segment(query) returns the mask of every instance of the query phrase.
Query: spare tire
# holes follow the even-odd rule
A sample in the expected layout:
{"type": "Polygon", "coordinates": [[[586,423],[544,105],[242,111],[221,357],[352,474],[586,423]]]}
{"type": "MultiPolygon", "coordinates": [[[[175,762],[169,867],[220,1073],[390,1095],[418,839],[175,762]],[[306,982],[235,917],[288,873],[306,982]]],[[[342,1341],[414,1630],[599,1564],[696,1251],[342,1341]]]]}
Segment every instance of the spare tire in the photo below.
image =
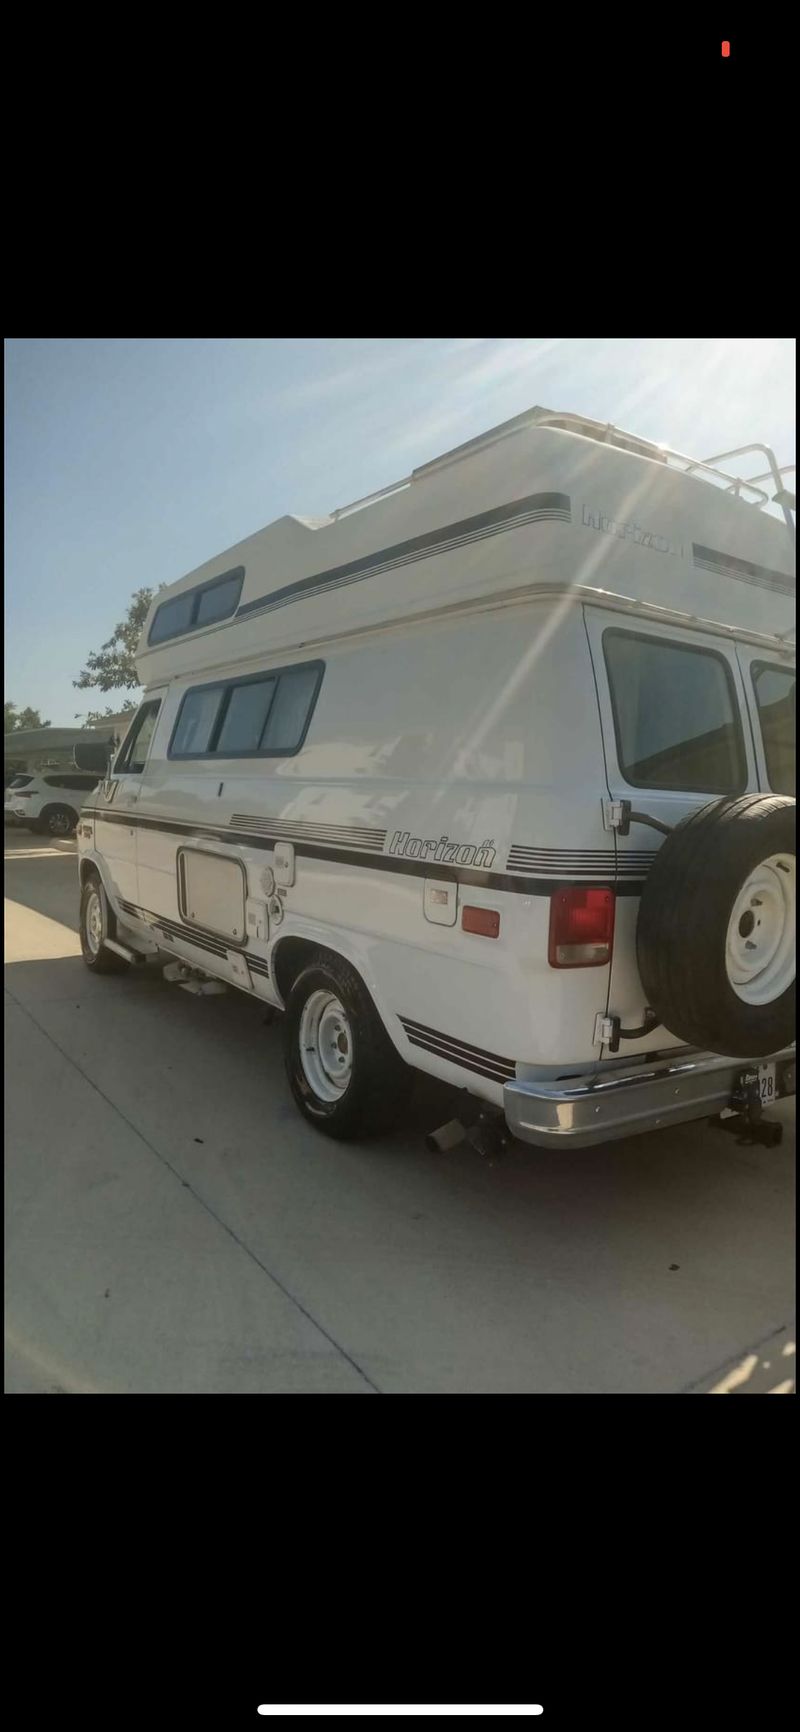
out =
{"type": "Polygon", "coordinates": [[[691,1046],[731,1056],[755,1058],[775,1053],[795,1041],[795,801],[789,797],[752,795],[712,802],[679,824],[663,843],[648,874],[640,906],[637,929],[637,960],[647,1002],[666,1029],[691,1046]]]}

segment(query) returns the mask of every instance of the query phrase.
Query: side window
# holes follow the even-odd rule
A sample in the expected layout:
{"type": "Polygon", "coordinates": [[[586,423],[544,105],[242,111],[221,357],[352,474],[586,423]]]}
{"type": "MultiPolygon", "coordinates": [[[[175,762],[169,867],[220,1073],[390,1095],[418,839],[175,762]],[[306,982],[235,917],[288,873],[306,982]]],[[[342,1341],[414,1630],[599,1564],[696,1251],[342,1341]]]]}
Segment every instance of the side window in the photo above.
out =
{"type": "Polygon", "coordinates": [[[45,785],[55,788],[63,788],[65,785],[65,778],[57,775],[50,775],[42,778],[45,785]]]}
{"type": "Polygon", "coordinates": [[[729,795],[741,791],[746,784],[746,758],[735,689],[728,664],[718,652],[610,628],[602,635],[613,709],[619,767],[626,780],[635,787],[729,795]]]}
{"type": "Polygon", "coordinates": [[[215,749],[220,753],[246,751],[257,751],[272,703],[276,685],[275,679],[247,683],[234,687],[230,691],[223,723],[215,749]]]}
{"type": "Polygon", "coordinates": [[[185,591],[161,604],[155,612],[148,639],[150,645],[158,644],[233,616],[239,603],[245,574],[243,567],[239,567],[207,582],[185,591]]]}
{"type": "Polygon", "coordinates": [[[217,719],[225,688],[218,685],[193,690],[186,693],[182,701],[170,748],[170,755],[181,756],[203,754],[208,751],[211,738],[217,719]]]}
{"type": "Polygon", "coordinates": [[[796,674],[794,669],[763,663],[754,663],[751,670],[760,722],[766,763],[770,786],[774,793],[794,796],[796,783],[796,734],[795,701],[796,674]]]}
{"type": "Polygon", "coordinates": [[[180,595],[168,602],[163,603],[157,610],[149,636],[149,644],[156,644],[182,634],[190,629],[194,596],[190,593],[180,595]]]}
{"type": "Polygon", "coordinates": [[[289,756],[300,750],[308,728],[322,680],[325,665],[317,662],[229,682],[190,689],[183,698],[168,753],[169,758],[193,756],[289,756]]]}
{"type": "Polygon", "coordinates": [[[262,750],[269,752],[292,752],[298,749],[306,730],[320,677],[318,668],[312,667],[286,671],[280,679],[277,696],[269,716],[262,741],[262,750]]]}
{"type": "Polygon", "coordinates": [[[242,585],[242,576],[238,572],[201,592],[198,597],[195,621],[196,626],[207,625],[229,617],[237,606],[242,585]]]}
{"type": "Polygon", "coordinates": [[[113,768],[113,775],[128,773],[140,774],[144,768],[152,739],[160,706],[160,700],[150,700],[143,705],[131,728],[113,768]]]}

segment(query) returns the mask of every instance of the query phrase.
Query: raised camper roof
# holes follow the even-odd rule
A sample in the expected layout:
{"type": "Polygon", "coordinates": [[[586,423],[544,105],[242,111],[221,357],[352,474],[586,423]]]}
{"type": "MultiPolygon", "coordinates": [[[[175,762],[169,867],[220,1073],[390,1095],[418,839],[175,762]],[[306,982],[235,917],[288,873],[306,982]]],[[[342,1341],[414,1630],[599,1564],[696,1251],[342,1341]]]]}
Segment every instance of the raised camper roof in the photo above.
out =
{"type": "Polygon", "coordinates": [[[585,417],[537,407],[434,459],[398,482],[320,518],[281,517],[156,595],[136,655],[142,684],[303,648],[342,636],[464,607],[509,604],[528,596],[570,593],[645,612],[688,619],[787,648],[794,628],[794,496],[769,447],[757,444],[699,461],[585,417]],[[722,466],[746,460],[743,474],[722,466]]]}

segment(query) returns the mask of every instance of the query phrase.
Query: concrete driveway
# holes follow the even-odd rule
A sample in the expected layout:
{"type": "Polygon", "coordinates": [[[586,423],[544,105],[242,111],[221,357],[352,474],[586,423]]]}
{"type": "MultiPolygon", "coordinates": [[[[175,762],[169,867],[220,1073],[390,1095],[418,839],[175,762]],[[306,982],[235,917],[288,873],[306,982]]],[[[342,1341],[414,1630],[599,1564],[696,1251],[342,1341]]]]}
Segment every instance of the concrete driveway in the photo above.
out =
{"type": "Polygon", "coordinates": [[[79,960],[75,848],[6,829],[7,1231],[7,1392],[790,1393],[794,1387],[793,1268],[794,1102],[777,1109],[787,1129],[780,1149],[746,1148],[700,1124],[583,1152],[543,1153],[517,1145],[492,1168],[466,1145],[435,1157],[425,1150],[423,1134],[453,1114],[448,1090],[422,1081],[402,1125],[386,1141],[348,1146],[326,1142],[298,1117],[283,1078],[279,1026],[265,1026],[263,1009],[236,992],[200,999],[164,983],[157,965],[128,976],[93,979],[79,960]]]}

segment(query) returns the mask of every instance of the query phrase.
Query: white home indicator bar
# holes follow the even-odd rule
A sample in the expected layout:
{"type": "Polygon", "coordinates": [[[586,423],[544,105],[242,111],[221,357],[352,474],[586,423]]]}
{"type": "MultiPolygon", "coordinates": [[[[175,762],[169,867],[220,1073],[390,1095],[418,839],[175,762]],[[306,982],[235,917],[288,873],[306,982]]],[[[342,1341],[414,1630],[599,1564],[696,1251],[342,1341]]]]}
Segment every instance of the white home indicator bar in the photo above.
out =
{"type": "Polygon", "coordinates": [[[503,1715],[539,1715],[543,1713],[543,1705],[371,1705],[260,1705],[257,1712],[262,1715],[296,1715],[300,1716],[329,1715],[353,1716],[358,1715],[476,1715],[490,1716],[503,1715]]]}

